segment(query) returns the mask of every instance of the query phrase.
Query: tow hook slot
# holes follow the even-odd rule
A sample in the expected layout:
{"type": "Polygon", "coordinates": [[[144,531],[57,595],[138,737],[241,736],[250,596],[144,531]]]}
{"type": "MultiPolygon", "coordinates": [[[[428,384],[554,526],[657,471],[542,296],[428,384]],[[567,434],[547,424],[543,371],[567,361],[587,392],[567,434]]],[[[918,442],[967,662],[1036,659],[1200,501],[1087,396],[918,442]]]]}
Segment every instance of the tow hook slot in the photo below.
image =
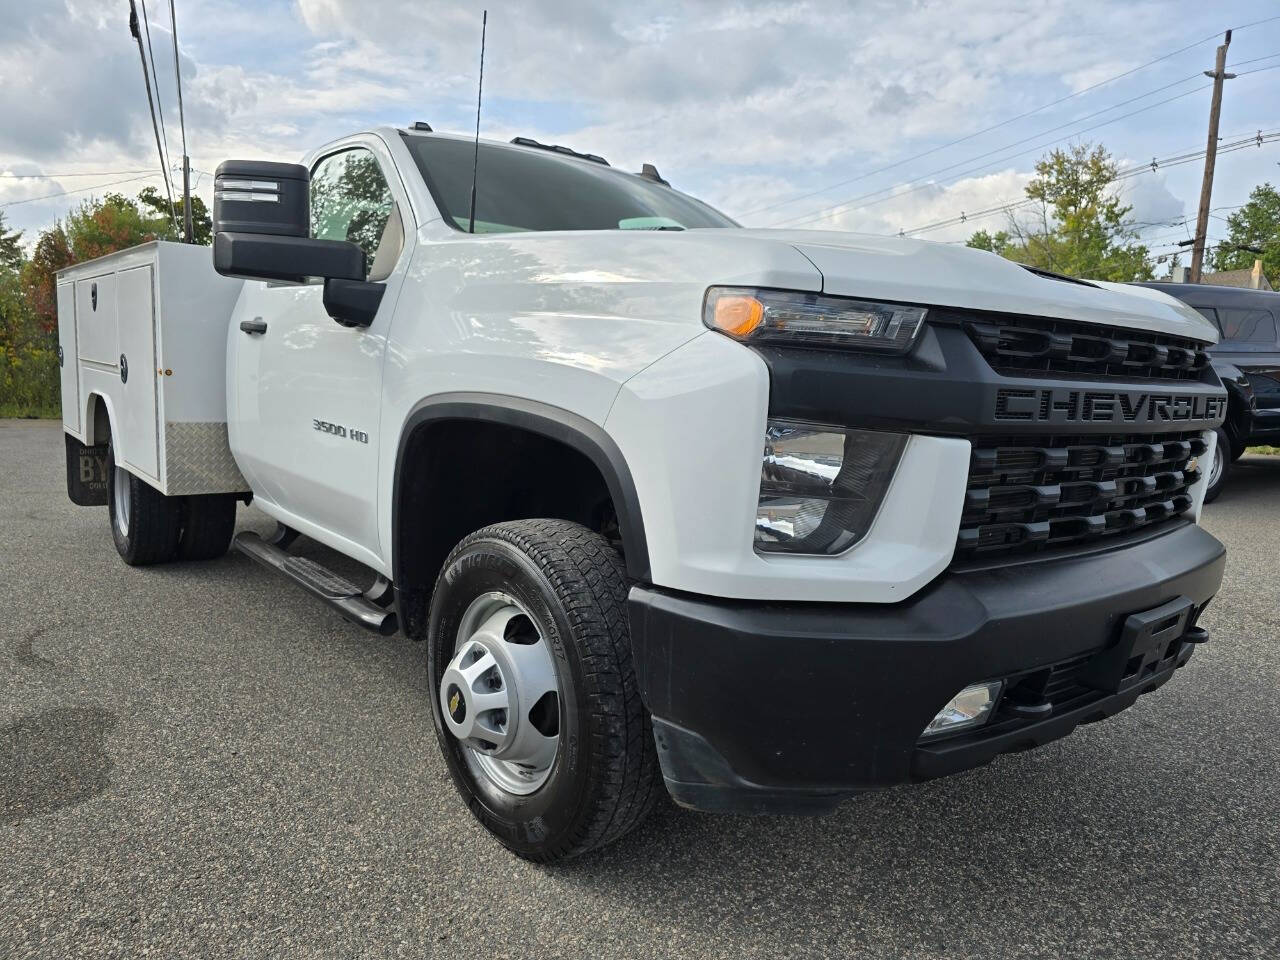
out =
{"type": "Polygon", "coordinates": [[[1208,639],[1207,630],[1190,625],[1196,607],[1189,598],[1179,597],[1153,609],[1129,615],[1125,620],[1118,642],[1095,657],[1085,678],[1087,685],[1109,693],[1120,693],[1131,689],[1145,682],[1160,669],[1176,663],[1183,642],[1202,643],[1208,639]]]}
{"type": "Polygon", "coordinates": [[[1028,689],[1021,687],[1016,687],[1010,690],[1002,705],[1002,711],[1019,719],[1032,720],[1039,720],[1047,718],[1053,712],[1053,704],[1041,694],[1037,694],[1028,689]]]}

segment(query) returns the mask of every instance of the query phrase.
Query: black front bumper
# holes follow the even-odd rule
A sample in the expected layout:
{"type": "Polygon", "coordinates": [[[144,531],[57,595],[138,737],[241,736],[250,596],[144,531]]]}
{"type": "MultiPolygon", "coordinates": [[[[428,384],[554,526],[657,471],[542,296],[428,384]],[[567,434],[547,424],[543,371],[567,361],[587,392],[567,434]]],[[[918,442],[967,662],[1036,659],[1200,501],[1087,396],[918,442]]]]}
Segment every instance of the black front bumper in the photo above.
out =
{"type": "Polygon", "coordinates": [[[1219,542],[1197,526],[1189,525],[1109,552],[947,573],[905,602],[891,605],[728,601],[635,586],[630,595],[632,639],[641,693],[654,718],[655,736],[667,788],[677,802],[701,810],[752,812],[828,809],[849,793],[950,774],[988,762],[999,753],[1036,746],[1069,733],[1078,725],[1114,714],[1168,680],[1206,634],[1194,622],[1221,583],[1226,553],[1219,542]],[[921,742],[921,732],[948,700],[970,683],[1006,678],[1005,693],[990,723],[978,730],[921,742]],[[1146,632],[1163,627],[1159,642],[1133,639],[1138,626],[1150,622],[1146,632]],[[1163,608],[1153,619],[1134,616],[1163,608]],[[1164,614],[1182,610],[1176,622],[1164,614]]]}

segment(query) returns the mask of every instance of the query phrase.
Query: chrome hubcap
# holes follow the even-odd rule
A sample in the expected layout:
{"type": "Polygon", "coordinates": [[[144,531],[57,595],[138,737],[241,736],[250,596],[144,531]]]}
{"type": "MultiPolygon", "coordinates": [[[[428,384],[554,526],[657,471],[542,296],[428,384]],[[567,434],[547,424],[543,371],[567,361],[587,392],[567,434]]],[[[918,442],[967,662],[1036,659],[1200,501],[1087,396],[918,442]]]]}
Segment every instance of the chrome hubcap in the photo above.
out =
{"type": "Polygon", "coordinates": [[[1210,470],[1209,481],[1209,486],[1211,487],[1217,484],[1222,474],[1224,462],[1224,453],[1220,442],[1216,447],[1210,470]]]}
{"type": "Polygon", "coordinates": [[[131,506],[131,492],[130,475],[118,465],[114,467],[113,478],[114,498],[115,502],[114,521],[117,529],[122,537],[127,537],[129,533],[131,506]]]}
{"type": "Polygon", "coordinates": [[[460,622],[454,654],[441,679],[439,691],[444,723],[452,735],[462,743],[464,757],[473,774],[514,795],[528,795],[544,784],[554,765],[559,743],[559,694],[553,657],[533,618],[513,599],[501,591],[483,594],[470,604],[460,622]]]}

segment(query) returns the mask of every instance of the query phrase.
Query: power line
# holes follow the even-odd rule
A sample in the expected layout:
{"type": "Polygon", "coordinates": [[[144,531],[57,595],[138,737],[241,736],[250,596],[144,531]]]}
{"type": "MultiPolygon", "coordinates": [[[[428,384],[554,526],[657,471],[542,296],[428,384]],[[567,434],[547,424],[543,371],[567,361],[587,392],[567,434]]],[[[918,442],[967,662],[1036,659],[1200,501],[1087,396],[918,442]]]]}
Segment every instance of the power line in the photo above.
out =
{"type": "Polygon", "coordinates": [[[151,168],[109,171],[62,173],[21,174],[9,173],[0,173],[0,178],[17,179],[58,179],[91,176],[95,177],[102,176],[114,176],[122,174],[131,174],[148,172],[151,168]]]}
{"type": "Polygon", "coordinates": [[[153,171],[142,175],[70,190],[66,190],[51,194],[0,203],[0,208],[59,197],[72,194],[86,192],[102,188],[151,178],[159,174],[153,171]]]}
{"type": "MultiPolygon", "coordinates": [[[[1273,16],[1261,19],[1237,26],[1229,29],[1235,31],[1239,31],[1250,27],[1280,20],[1280,15],[1273,16]]],[[[1217,37],[1216,33],[1213,37],[1217,37]]]]}
{"type": "MultiPolygon", "coordinates": [[[[144,82],[155,140],[170,205],[171,215],[173,199],[166,170],[168,161],[162,148],[159,128],[156,115],[148,66],[134,0],[130,0],[130,13],[129,24],[130,32],[137,44],[144,76],[144,82]]],[[[176,218],[172,218],[176,228],[176,218]]]]}
{"type": "MultiPolygon", "coordinates": [[[[1004,211],[1009,211],[1034,203],[1032,199],[1028,198],[1014,201],[973,214],[967,214],[901,232],[901,235],[913,235],[977,219],[1004,211]]],[[[1117,173],[1115,180],[1122,181],[1163,168],[1181,165],[1201,158],[1206,151],[1202,150],[1197,153],[1183,155],[1163,161],[1153,161],[1156,165],[1144,164],[1124,169],[1117,173]]],[[[1262,135],[1260,130],[1258,135],[1226,145],[1219,149],[1219,153],[1229,153],[1260,144],[1258,138],[1264,143],[1280,139],[1280,131],[1272,131],[1262,135]]]]}
{"type": "MultiPolygon", "coordinates": [[[[1032,197],[1005,202],[973,213],[963,212],[957,216],[900,231],[899,235],[913,236],[945,227],[982,219],[987,216],[1020,208],[1036,202],[1032,197]]],[[[1185,153],[1162,160],[1155,158],[1152,162],[1125,168],[1117,172],[1114,181],[1122,181],[1151,172],[1191,162],[1204,156],[1205,150],[1185,153]]],[[[1256,134],[1219,146],[1218,153],[1225,154],[1275,141],[1280,138],[1280,129],[1265,132],[1260,130],[1256,134]]],[[[1226,206],[1214,209],[1228,209],[1226,206]]]]}
{"type": "MultiPolygon", "coordinates": [[[[798,226],[826,219],[837,213],[844,213],[861,209],[904,196],[937,185],[938,181],[931,180],[930,178],[982,157],[997,153],[1033,138],[1025,138],[992,151],[929,173],[915,179],[864,194],[798,217],[789,218],[767,225],[771,227],[798,226]],[[870,201],[860,206],[849,206],[864,200],[870,201]],[[899,190],[900,187],[918,184],[907,190],[899,190]]],[[[950,183],[970,175],[984,171],[1008,161],[1104,127],[1209,88],[1213,84],[1205,84],[1196,88],[1091,126],[1076,130],[1071,133],[1028,149],[999,158],[992,162],[979,165],[943,179],[940,183],[950,183]]],[[[1187,156],[1203,156],[1205,152],[1201,151],[1196,154],[1187,156]]],[[[1257,71],[1247,71],[1244,75],[1257,71]]],[[[1273,69],[1270,67],[1259,70],[1273,69]]],[[[1109,112],[1104,110],[1097,113],[1109,112]]]]}
{"type": "MultiPolygon", "coordinates": [[[[802,225],[827,218],[836,213],[849,212],[915,192],[937,184],[930,178],[990,155],[1001,152],[1064,126],[1074,125],[1078,120],[1038,134],[920,176],[914,180],[873,191],[806,214],[782,220],[770,225],[774,227],[802,225]],[[848,206],[881,195],[886,195],[861,206],[848,206]],[[920,184],[909,190],[893,192],[912,183],[920,184]]],[[[1164,105],[1208,88],[1212,84],[1206,84],[1094,125],[1077,130],[1069,134],[961,172],[943,181],[950,182],[1078,136],[1164,105]]]]}
{"type": "Polygon", "coordinates": [[[1249,71],[1244,71],[1236,74],[1237,77],[1241,77],[1266,71],[1280,68],[1280,64],[1276,64],[1270,66],[1257,68],[1249,71]]]}
{"type": "Polygon", "coordinates": [[[166,188],[171,194],[170,175],[172,164],[171,155],[167,143],[166,125],[164,119],[158,77],[149,29],[149,20],[145,0],[140,0],[142,13],[142,18],[148,53],[150,59],[152,76],[155,80],[155,96],[156,106],[159,118],[159,128],[162,141],[166,167],[165,172],[166,188]]]}
{"type": "MultiPolygon", "coordinates": [[[[1079,97],[1192,49],[1218,37],[1220,33],[1216,32],[1178,49],[1045,104],[949,142],[860,175],[830,184],[817,190],[739,213],[740,218],[785,206],[876,175],[901,166],[912,161],[940,152],[1079,97]]],[[[1234,28],[1240,30],[1280,19],[1280,15],[1251,22],[1234,28]]]]}
{"type": "Polygon", "coordinates": [[[1275,58],[1280,57],[1280,53],[1273,54],[1233,63],[1227,65],[1227,69],[1233,69],[1245,65],[1275,58]]]}

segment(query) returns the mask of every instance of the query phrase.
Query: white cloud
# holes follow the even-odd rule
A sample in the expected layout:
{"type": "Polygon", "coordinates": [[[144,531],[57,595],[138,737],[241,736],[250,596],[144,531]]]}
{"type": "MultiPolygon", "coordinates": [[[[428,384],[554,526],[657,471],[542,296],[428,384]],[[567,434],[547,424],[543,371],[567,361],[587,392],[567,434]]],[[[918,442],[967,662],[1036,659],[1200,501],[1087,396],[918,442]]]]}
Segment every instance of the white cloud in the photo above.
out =
{"type": "MultiPolygon", "coordinates": [[[[807,212],[954,164],[967,178],[903,193],[833,218],[831,226],[891,232],[1018,196],[1034,156],[964,165],[965,159],[1181,75],[1202,64],[1171,62],[1136,78],[1133,86],[1099,94],[872,177],[863,175],[1069,93],[1180,45],[1201,26],[1150,0],[1076,0],[1070,5],[1027,0],[865,0],[856,4],[774,0],[608,3],[589,0],[474,0],[296,0],[292,4],[227,0],[178,0],[188,127],[194,166],[207,171],[231,155],[294,159],[319,143],[372,123],[426,119],[443,129],[469,129],[474,101],[481,7],[489,6],[485,131],[492,136],[526,134],[598,152],[630,170],[652,161],[674,182],[734,214],[847,180],[856,181],[761,216],[763,223],[807,212]]],[[[5,31],[0,36],[0,165],[67,170],[119,169],[153,165],[155,153],[137,56],[120,3],[68,0],[66,4],[0,0],[5,31]]],[[[152,29],[172,143],[177,131],[164,3],[152,3],[152,29]]],[[[1138,140],[1145,116],[1093,135],[1135,154],[1162,149],[1138,140]]],[[[1135,184],[1135,206],[1152,220],[1179,203],[1171,194],[1135,184]]],[[[3,209],[33,225],[63,210],[73,198],[3,209]]],[[[1262,0],[1228,0],[1227,9],[1205,10],[1201,18],[1245,20],[1262,0]]],[[[0,184],[0,201],[40,194],[22,182],[0,184]]],[[[1168,130],[1186,130],[1186,117],[1172,110],[1150,114],[1168,130]]],[[[1212,45],[1187,55],[1206,59],[1212,45]]]]}
{"type": "Polygon", "coordinates": [[[1025,186],[1031,177],[1030,173],[1009,169],[979,177],[966,178],[951,184],[928,184],[920,188],[899,189],[881,201],[865,207],[837,212],[830,220],[809,225],[818,228],[833,228],[885,234],[897,233],[899,229],[913,230],[964,215],[974,216],[963,223],[919,234],[924,239],[943,241],[966,239],[978,229],[1003,230],[1008,216],[1002,212],[978,217],[979,212],[1023,199],[1025,186]]]}

